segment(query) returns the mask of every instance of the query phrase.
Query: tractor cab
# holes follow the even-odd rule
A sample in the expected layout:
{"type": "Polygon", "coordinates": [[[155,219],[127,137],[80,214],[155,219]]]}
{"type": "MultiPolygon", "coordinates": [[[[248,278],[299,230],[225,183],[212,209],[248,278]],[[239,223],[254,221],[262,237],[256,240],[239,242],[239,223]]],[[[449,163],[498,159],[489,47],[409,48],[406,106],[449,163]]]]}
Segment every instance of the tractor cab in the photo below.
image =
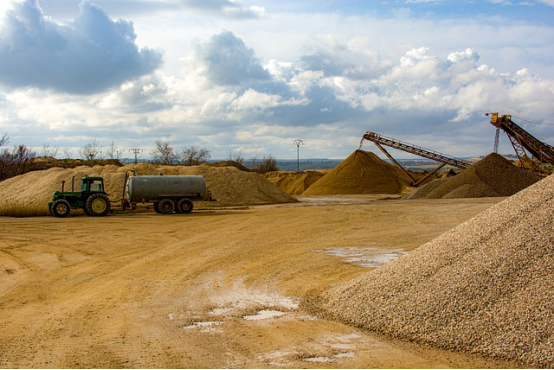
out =
{"type": "Polygon", "coordinates": [[[56,217],[67,217],[72,209],[83,209],[85,213],[90,216],[105,216],[110,210],[110,200],[104,189],[104,182],[102,177],[92,176],[90,177],[83,177],[81,180],[81,187],[80,191],[74,191],[74,177],[72,180],[72,187],[71,191],[64,191],[65,181],[62,181],[62,190],[53,192],[52,201],[48,203],[48,207],[51,214],[56,217]]]}
{"type": "Polygon", "coordinates": [[[101,177],[83,177],[81,180],[81,193],[88,192],[88,193],[95,192],[104,192],[104,185],[103,178],[101,177]]]}

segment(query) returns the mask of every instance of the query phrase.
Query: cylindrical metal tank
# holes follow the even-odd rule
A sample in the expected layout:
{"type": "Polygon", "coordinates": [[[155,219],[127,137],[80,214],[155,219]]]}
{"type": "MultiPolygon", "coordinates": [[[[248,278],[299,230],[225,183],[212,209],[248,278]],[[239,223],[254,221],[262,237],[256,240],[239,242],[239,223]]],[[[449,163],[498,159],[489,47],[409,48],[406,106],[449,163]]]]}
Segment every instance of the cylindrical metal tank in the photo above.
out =
{"type": "Polygon", "coordinates": [[[128,178],[126,187],[128,199],[131,203],[138,202],[153,202],[158,201],[164,198],[175,198],[206,199],[208,192],[204,176],[194,175],[179,175],[173,176],[132,176],[128,178]]]}

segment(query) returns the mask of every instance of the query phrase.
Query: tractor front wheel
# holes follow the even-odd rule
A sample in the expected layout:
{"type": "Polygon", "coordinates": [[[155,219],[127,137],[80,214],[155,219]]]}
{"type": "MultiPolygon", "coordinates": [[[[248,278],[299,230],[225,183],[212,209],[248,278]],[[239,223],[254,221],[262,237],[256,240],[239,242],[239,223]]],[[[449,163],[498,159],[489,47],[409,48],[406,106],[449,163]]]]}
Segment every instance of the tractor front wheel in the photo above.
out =
{"type": "Polygon", "coordinates": [[[104,216],[108,214],[110,210],[110,201],[107,195],[100,193],[95,193],[90,196],[86,201],[85,208],[85,214],[96,217],[100,216],[104,216]]]}
{"type": "Polygon", "coordinates": [[[71,209],[70,203],[67,200],[63,199],[59,199],[55,201],[54,201],[50,209],[51,213],[53,216],[63,218],[69,216],[71,209]]]}

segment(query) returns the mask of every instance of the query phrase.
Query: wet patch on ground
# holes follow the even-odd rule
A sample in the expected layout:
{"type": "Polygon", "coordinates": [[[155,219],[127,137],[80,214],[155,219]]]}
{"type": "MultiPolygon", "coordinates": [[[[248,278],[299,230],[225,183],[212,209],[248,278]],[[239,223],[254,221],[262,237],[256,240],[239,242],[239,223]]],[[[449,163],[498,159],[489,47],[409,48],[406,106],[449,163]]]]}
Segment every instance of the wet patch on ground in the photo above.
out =
{"type": "Polygon", "coordinates": [[[376,247],[341,247],[339,248],[313,249],[317,252],[323,252],[342,259],[346,262],[354,264],[358,266],[369,268],[376,268],[409,252],[402,249],[388,249],[376,247]]]}

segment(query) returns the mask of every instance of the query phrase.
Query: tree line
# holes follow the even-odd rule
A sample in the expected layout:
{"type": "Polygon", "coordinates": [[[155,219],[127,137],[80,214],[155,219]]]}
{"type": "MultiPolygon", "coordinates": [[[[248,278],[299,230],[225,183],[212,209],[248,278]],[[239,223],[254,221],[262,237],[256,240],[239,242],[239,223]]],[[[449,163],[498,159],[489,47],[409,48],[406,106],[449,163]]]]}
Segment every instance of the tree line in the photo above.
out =
{"type": "MultiPolygon", "coordinates": [[[[38,155],[36,151],[22,144],[6,147],[10,140],[6,132],[0,138],[0,181],[38,169],[42,169],[34,159],[39,157],[55,158],[60,150],[59,146],[51,146],[49,142],[44,143],[38,155]]],[[[151,160],[142,160],[142,162],[149,162],[155,164],[172,166],[176,165],[189,166],[199,165],[207,162],[212,156],[207,148],[194,145],[184,147],[180,150],[176,150],[168,141],[157,140],[151,153],[151,160]]],[[[79,155],[83,160],[92,162],[101,159],[120,160],[125,150],[117,146],[113,140],[108,147],[102,147],[99,139],[92,139],[79,149],[79,155]]],[[[279,170],[276,159],[271,156],[260,157],[256,155],[248,160],[244,158],[241,151],[236,152],[232,150],[228,154],[228,160],[255,172],[262,173],[279,170]]],[[[67,159],[72,159],[72,151],[65,147],[62,154],[67,159]]],[[[135,148],[135,155],[142,151],[135,148]]]]}
{"type": "MultiPolygon", "coordinates": [[[[188,166],[199,165],[207,162],[212,157],[208,149],[199,147],[194,145],[182,148],[182,150],[178,151],[166,141],[156,140],[155,147],[152,153],[152,162],[156,164],[165,165],[181,165],[188,166]]],[[[270,155],[261,157],[257,155],[248,160],[244,158],[241,151],[235,152],[232,149],[228,154],[227,160],[234,162],[251,170],[260,173],[264,173],[279,170],[276,159],[270,155]]]]}
{"type": "Polygon", "coordinates": [[[35,157],[36,153],[31,149],[23,145],[16,145],[12,148],[2,148],[10,141],[6,132],[0,139],[0,181],[28,172],[33,169],[32,166],[31,159],[35,157]]]}

